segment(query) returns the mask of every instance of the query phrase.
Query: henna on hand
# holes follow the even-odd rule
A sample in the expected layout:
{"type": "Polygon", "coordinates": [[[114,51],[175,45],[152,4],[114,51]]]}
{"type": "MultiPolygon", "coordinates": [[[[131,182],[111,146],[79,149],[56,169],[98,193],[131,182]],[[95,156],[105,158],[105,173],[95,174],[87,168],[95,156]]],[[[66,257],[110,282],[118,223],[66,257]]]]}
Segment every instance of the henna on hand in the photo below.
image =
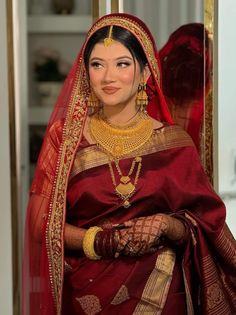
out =
{"type": "Polygon", "coordinates": [[[174,242],[177,245],[181,245],[185,243],[188,238],[189,234],[189,229],[187,225],[181,220],[174,217],[168,215],[164,215],[164,220],[166,223],[166,229],[164,232],[164,236],[166,236],[169,240],[174,242]]]}
{"type": "Polygon", "coordinates": [[[188,236],[188,229],[182,221],[166,214],[151,215],[153,216],[142,217],[127,221],[120,225],[115,226],[112,228],[108,228],[98,232],[95,237],[94,246],[95,252],[100,256],[104,258],[111,258],[116,257],[121,254],[128,256],[140,256],[149,253],[155,252],[163,243],[163,237],[167,238],[171,241],[178,245],[183,244],[186,240],[188,236]]]}
{"type": "Polygon", "coordinates": [[[122,254],[132,256],[137,256],[156,251],[161,246],[164,244],[164,239],[167,238],[171,241],[176,245],[183,245],[188,238],[189,234],[189,230],[185,223],[181,220],[165,214],[158,214],[150,216],[137,218],[126,222],[123,225],[130,228],[119,231],[120,235],[120,241],[117,250],[121,252],[122,254]]]}
{"type": "Polygon", "coordinates": [[[161,238],[166,228],[166,224],[164,220],[162,215],[156,215],[154,216],[142,217],[131,220],[124,223],[124,227],[125,226],[129,228],[119,230],[119,235],[120,241],[118,245],[117,251],[125,255],[132,256],[139,256],[147,253],[151,253],[157,250],[157,249],[161,244],[161,238]]]}

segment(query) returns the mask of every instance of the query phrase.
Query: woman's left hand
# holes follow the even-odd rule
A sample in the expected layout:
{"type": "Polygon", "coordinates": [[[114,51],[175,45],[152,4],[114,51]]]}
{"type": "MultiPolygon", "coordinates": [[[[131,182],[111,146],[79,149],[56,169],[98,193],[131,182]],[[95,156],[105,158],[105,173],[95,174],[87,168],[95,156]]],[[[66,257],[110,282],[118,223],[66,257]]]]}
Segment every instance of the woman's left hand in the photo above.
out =
{"type": "Polygon", "coordinates": [[[125,232],[125,235],[128,240],[125,245],[122,249],[118,247],[117,251],[125,255],[134,256],[141,255],[155,251],[157,247],[161,245],[161,237],[166,233],[168,225],[167,224],[166,217],[161,214],[157,215],[137,218],[126,222],[123,224],[125,228],[123,231],[122,228],[119,232],[122,237],[125,232]]]}
{"type": "MultiPolygon", "coordinates": [[[[126,240],[128,236],[128,241],[122,250],[123,254],[132,256],[136,255],[140,255],[152,252],[162,245],[162,240],[163,236],[167,238],[176,245],[181,245],[185,243],[188,238],[189,234],[189,229],[183,221],[169,215],[163,214],[159,214],[150,216],[137,218],[127,221],[122,225],[127,228],[125,232],[126,240]]],[[[119,232],[122,233],[122,230],[119,232]]],[[[118,250],[119,252],[119,245],[118,250]]]]}

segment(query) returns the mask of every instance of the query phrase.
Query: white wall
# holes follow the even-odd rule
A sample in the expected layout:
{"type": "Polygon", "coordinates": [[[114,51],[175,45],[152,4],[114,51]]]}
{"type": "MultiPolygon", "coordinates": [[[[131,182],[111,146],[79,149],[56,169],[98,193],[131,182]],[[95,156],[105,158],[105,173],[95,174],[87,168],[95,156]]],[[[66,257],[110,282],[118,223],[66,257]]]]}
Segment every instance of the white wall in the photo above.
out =
{"type": "Polygon", "coordinates": [[[218,131],[219,141],[218,145],[219,169],[219,192],[224,199],[227,207],[227,222],[236,237],[236,81],[235,77],[236,73],[236,63],[235,59],[236,53],[236,37],[235,33],[236,21],[236,0],[219,0],[218,19],[219,26],[218,33],[218,39],[219,49],[218,54],[219,64],[218,81],[219,79],[218,92],[218,131]]]}
{"type": "Polygon", "coordinates": [[[203,12],[204,0],[146,0],[130,0],[128,1],[124,1],[124,12],[134,14],[141,18],[147,25],[150,29],[156,41],[157,47],[160,48],[165,44],[170,34],[177,29],[181,25],[193,22],[203,22],[203,12]]]}
{"type": "Polygon", "coordinates": [[[10,175],[9,132],[8,99],[8,81],[7,60],[6,41],[7,43],[6,34],[6,1],[0,1],[0,28],[1,32],[0,37],[0,111],[0,199],[1,203],[0,210],[0,254],[1,252],[0,261],[0,314],[11,315],[13,311],[12,304],[12,275],[11,230],[11,216],[10,175]]]}

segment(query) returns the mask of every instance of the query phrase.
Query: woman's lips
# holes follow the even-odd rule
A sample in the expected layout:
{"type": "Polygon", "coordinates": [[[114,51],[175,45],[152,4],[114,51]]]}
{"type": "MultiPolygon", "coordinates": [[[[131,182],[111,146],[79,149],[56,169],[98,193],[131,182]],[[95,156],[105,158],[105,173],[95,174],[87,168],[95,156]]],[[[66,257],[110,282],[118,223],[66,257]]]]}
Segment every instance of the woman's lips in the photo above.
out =
{"type": "Polygon", "coordinates": [[[106,86],[108,87],[105,87],[101,90],[105,91],[103,92],[107,94],[112,94],[116,93],[119,89],[119,88],[108,86],[110,87],[106,86]]]}

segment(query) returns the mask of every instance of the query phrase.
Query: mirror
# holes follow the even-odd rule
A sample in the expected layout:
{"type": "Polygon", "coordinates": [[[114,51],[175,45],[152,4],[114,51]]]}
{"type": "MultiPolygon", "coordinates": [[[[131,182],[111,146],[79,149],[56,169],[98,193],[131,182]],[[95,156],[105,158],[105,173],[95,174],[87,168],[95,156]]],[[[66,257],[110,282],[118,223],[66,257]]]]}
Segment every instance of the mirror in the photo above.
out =
{"type": "Polygon", "coordinates": [[[138,16],[148,25],[152,32],[156,41],[159,51],[161,62],[163,82],[163,89],[170,111],[175,122],[181,125],[191,136],[199,152],[203,164],[210,180],[213,184],[213,167],[212,150],[213,146],[212,109],[212,70],[213,65],[212,61],[213,29],[213,2],[208,0],[204,1],[203,0],[185,1],[186,0],[173,1],[169,0],[165,1],[149,1],[147,6],[144,1],[135,0],[124,3],[124,11],[138,16]]]}

